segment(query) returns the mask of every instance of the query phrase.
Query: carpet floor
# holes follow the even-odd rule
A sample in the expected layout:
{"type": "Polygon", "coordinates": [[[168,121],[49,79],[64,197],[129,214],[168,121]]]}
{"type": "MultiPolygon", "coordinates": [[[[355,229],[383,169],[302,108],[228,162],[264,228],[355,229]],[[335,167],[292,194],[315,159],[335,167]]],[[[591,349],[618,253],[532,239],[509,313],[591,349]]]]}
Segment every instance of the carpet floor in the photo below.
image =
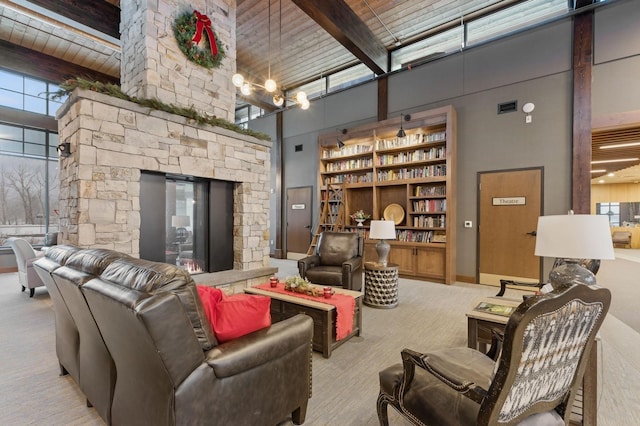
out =
{"type": "MultiPolygon", "coordinates": [[[[361,426],[378,424],[375,407],[378,390],[378,372],[389,365],[400,362],[400,351],[404,348],[426,351],[453,346],[467,346],[467,325],[465,313],[477,298],[496,294],[496,288],[460,283],[450,286],[415,280],[400,279],[400,303],[396,309],[376,309],[365,306],[363,310],[363,330],[361,336],[353,338],[334,351],[328,360],[314,352],[313,369],[313,395],[309,403],[306,426],[345,425],[361,426]]],[[[99,425],[103,423],[93,408],[86,407],[85,398],[69,376],[60,377],[55,352],[54,319],[52,304],[46,289],[40,287],[31,300],[26,293],[20,293],[16,273],[0,274],[0,362],[3,367],[0,377],[0,425],[99,425]]],[[[609,314],[601,331],[598,421],[601,426],[640,425],[640,336],[637,331],[618,318],[630,304],[621,300],[616,309],[617,315],[609,314]]],[[[616,300],[619,287],[614,284],[622,279],[617,270],[624,276],[640,276],[640,263],[623,264],[616,260],[602,266],[598,277],[610,287],[616,300]]],[[[272,265],[278,267],[281,278],[297,273],[296,261],[272,259],[272,265]]],[[[403,426],[410,424],[390,409],[389,414],[391,425],[403,426]]],[[[637,286],[621,297],[638,300],[637,286]]],[[[637,318],[632,308],[629,318],[637,318]]]]}

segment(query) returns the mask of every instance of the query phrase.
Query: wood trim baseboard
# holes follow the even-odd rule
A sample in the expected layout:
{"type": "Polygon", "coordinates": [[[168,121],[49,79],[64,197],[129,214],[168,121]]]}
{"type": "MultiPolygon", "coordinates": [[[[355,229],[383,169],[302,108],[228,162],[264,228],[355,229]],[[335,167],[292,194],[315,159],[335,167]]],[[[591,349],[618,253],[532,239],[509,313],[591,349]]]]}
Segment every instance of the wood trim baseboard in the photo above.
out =
{"type": "Polygon", "coordinates": [[[16,267],[0,267],[0,274],[3,273],[7,273],[18,272],[18,268],[16,267]]]}
{"type": "Polygon", "coordinates": [[[464,282],[469,283],[476,284],[476,280],[475,276],[468,276],[460,275],[456,275],[456,281],[464,282]]]}

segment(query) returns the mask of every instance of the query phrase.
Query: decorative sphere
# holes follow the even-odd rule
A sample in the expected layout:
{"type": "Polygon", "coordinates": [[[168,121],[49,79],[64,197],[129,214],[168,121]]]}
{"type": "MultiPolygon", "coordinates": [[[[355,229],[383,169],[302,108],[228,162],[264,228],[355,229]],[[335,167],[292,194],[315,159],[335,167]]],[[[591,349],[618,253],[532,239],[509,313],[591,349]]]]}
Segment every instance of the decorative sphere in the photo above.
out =
{"type": "Polygon", "coordinates": [[[304,91],[300,91],[296,94],[296,98],[297,102],[302,103],[307,100],[307,96],[305,92],[304,91]]]}
{"type": "Polygon", "coordinates": [[[272,99],[272,101],[274,105],[279,107],[283,105],[284,103],[284,99],[282,96],[278,95],[274,95],[272,99]]]}
{"type": "Polygon", "coordinates": [[[248,83],[244,83],[241,87],[240,90],[243,95],[247,96],[251,94],[251,87],[248,83]]]}

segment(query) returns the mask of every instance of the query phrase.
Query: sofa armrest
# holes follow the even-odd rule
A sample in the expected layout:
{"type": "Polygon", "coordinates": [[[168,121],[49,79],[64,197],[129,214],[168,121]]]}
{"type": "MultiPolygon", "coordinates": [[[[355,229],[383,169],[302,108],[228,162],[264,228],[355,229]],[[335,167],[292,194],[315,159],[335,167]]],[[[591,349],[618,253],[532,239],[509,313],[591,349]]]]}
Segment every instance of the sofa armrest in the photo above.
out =
{"type": "Polygon", "coordinates": [[[320,265],[320,259],[318,255],[312,255],[298,260],[298,267],[300,276],[303,278],[305,277],[307,271],[312,268],[320,265]]]}
{"type": "Polygon", "coordinates": [[[309,316],[300,314],[277,323],[271,326],[219,345],[207,352],[205,361],[214,371],[216,377],[230,377],[280,358],[294,349],[302,345],[311,345],[313,330],[313,321],[309,316]]]}

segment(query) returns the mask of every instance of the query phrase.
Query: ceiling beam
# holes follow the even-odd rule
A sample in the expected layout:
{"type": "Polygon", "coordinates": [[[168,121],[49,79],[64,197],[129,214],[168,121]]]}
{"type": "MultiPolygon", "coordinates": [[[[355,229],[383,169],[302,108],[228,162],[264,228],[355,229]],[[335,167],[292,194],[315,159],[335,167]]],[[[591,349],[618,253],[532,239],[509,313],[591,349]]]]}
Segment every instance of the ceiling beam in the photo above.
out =
{"type": "Polygon", "coordinates": [[[386,73],[388,69],[388,51],[367,26],[343,0],[291,0],[326,31],[375,73],[379,75],[386,73]]]}
{"type": "Polygon", "coordinates": [[[80,76],[89,79],[93,79],[99,81],[119,84],[119,79],[57,58],[1,40],[0,41],[0,57],[2,57],[2,66],[17,72],[58,83],[64,81],[65,79],[80,76]]]}
{"type": "Polygon", "coordinates": [[[119,26],[120,24],[120,8],[117,7],[105,1],[53,0],[28,0],[32,3],[70,19],[75,21],[120,40],[119,26]]]}

